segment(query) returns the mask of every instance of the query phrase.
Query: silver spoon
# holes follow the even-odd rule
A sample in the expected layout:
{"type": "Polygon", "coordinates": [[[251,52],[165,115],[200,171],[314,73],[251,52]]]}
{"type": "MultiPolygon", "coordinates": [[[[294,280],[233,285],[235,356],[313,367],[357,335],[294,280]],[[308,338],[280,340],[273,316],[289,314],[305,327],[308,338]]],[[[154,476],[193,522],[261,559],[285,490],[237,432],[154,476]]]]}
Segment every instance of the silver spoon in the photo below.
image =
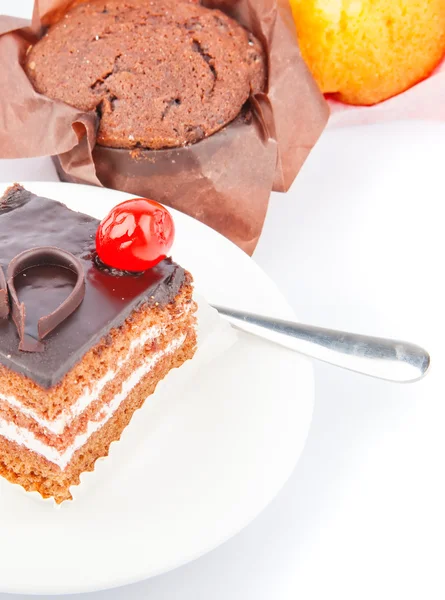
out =
{"type": "Polygon", "coordinates": [[[430,356],[422,347],[406,342],[344,332],[267,317],[214,305],[212,306],[233,325],[242,330],[261,337],[310,357],[356,372],[377,378],[401,383],[414,382],[424,377],[430,365],[430,356]]]}

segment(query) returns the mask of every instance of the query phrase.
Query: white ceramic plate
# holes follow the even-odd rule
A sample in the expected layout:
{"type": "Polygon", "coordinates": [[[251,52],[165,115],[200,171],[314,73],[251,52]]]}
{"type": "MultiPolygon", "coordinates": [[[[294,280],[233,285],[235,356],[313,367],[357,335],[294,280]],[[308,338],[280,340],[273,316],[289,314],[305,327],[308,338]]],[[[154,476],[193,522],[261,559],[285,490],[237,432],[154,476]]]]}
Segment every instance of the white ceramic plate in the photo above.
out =
{"type": "MultiPolygon", "coordinates": [[[[308,433],[313,407],[313,378],[311,365],[306,359],[279,347],[246,335],[240,335],[239,341],[228,351],[203,369],[183,391],[183,396],[145,410],[147,421],[147,443],[134,449],[134,458],[119,475],[126,484],[121,489],[114,484],[112,495],[100,487],[58,511],[25,495],[0,494],[1,539],[0,552],[0,591],[39,594],[71,593],[103,589],[138,581],[177,567],[213,549],[243,528],[271,501],[286,481],[300,456],[308,433]]],[[[251,259],[226,239],[200,223],[178,212],[174,212],[177,233],[173,253],[174,258],[193,273],[198,291],[210,301],[282,317],[292,317],[292,311],[274,284],[251,259]]],[[[102,218],[111,207],[129,197],[121,192],[71,184],[34,182],[23,184],[31,191],[64,202],[71,208],[102,218]]],[[[118,475],[110,471],[110,480],[118,475]]]]}

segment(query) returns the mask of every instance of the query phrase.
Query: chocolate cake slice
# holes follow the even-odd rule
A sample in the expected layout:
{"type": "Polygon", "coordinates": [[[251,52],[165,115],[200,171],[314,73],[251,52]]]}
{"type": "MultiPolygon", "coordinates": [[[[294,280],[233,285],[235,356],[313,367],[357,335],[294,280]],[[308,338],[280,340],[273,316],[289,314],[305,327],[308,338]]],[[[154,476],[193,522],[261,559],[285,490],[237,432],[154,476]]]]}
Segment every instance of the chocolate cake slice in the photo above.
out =
{"type": "Polygon", "coordinates": [[[196,346],[196,306],[192,298],[192,279],[189,273],[167,258],[144,272],[132,274],[104,267],[95,255],[95,237],[99,221],[87,215],[72,211],[59,202],[37,196],[16,184],[7,190],[0,202],[0,338],[0,475],[30,491],[37,491],[44,497],[53,497],[57,503],[71,498],[70,486],[78,484],[81,472],[93,470],[96,459],[107,455],[110,444],[119,438],[135,411],[155,389],[158,382],[171,370],[193,356],[196,346]],[[83,296],[73,299],[76,286],[83,289],[83,296]],[[84,275],[84,283],[80,284],[76,263],[84,275]],[[42,340],[42,322],[49,330],[42,340]]]}

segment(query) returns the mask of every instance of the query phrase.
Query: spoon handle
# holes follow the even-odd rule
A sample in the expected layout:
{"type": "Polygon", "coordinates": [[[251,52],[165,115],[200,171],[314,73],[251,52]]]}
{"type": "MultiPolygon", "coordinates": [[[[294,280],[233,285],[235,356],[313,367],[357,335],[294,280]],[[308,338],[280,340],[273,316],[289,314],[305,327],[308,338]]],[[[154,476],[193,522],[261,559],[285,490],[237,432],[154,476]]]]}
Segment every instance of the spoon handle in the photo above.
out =
{"type": "Polygon", "coordinates": [[[377,378],[397,382],[413,382],[422,378],[426,373],[430,364],[430,356],[422,347],[406,342],[344,332],[267,317],[213,305],[230,323],[247,332],[256,335],[305,355],[340,367],[377,378]]]}

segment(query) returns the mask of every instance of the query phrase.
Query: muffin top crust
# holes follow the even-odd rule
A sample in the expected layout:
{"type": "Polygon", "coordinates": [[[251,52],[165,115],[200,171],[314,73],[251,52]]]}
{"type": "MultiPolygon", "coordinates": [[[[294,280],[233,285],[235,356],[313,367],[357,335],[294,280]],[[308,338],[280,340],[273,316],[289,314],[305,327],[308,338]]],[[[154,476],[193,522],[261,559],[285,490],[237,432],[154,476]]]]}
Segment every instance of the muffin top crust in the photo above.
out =
{"type": "Polygon", "coordinates": [[[235,119],[250,95],[263,91],[266,80],[266,60],[261,43],[237,22],[219,10],[207,8],[192,0],[93,0],[76,6],[62,17],[29,51],[26,58],[25,69],[36,90],[53,99],[62,101],[83,111],[97,110],[100,120],[96,143],[104,146],[122,148],[141,147],[155,149],[177,147],[196,142],[214,133],[235,119]]]}

